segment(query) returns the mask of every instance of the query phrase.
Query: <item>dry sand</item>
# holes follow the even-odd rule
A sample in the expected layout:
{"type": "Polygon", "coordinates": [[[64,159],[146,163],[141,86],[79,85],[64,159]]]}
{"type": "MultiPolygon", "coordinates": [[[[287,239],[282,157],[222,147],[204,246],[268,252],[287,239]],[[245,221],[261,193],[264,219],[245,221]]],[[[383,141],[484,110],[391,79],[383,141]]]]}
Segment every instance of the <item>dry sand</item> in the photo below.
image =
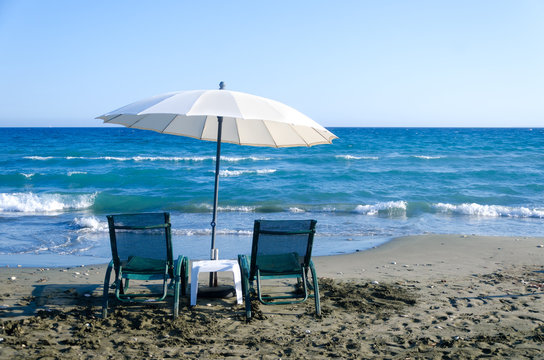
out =
{"type": "MultiPolygon", "coordinates": [[[[189,309],[186,298],[182,299],[181,314],[175,322],[171,320],[172,297],[167,302],[139,305],[117,305],[115,301],[107,319],[100,319],[101,292],[105,266],[42,269],[30,268],[0,268],[0,359],[76,359],[248,358],[253,359],[318,358],[399,359],[544,358],[544,238],[489,237],[454,235],[424,235],[397,239],[377,248],[349,255],[314,258],[320,281],[323,315],[316,319],[312,300],[300,305],[258,306],[254,320],[246,324],[243,308],[232,298],[217,300],[199,298],[197,306],[189,309]]],[[[221,281],[227,283],[229,278],[222,275],[221,281]]]]}

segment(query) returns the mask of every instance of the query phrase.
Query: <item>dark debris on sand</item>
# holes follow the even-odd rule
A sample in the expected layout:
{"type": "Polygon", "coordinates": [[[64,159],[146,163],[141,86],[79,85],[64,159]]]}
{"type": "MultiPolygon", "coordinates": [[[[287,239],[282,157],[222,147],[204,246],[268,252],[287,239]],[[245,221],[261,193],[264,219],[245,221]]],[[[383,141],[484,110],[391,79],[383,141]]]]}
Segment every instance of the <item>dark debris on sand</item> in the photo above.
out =
{"type": "MultiPolygon", "coordinates": [[[[510,332],[494,323],[488,332],[457,336],[438,335],[433,330],[437,321],[448,321],[439,316],[428,320],[418,313],[425,304],[420,297],[420,289],[400,284],[380,284],[352,281],[338,281],[330,279],[320,279],[323,316],[316,318],[312,299],[303,304],[272,307],[280,310],[272,311],[256,302],[252,303],[254,320],[246,324],[244,306],[219,305],[190,307],[183,306],[177,319],[172,321],[170,303],[152,303],[114,306],[108,318],[100,318],[100,298],[80,299],[70,308],[66,306],[38,311],[34,316],[18,320],[0,320],[0,359],[107,359],[222,358],[275,359],[283,358],[407,359],[536,358],[544,348],[544,325],[538,324],[528,331],[510,332]]],[[[465,311],[462,303],[447,311],[465,311]]],[[[442,306],[450,304],[444,299],[442,306]]]]}
{"type": "Polygon", "coordinates": [[[331,306],[338,307],[350,311],[357,311],[365,313],[373,313],[381,311],[385,311],[398,310],[405,306],[415,305],[416,299],[414,293],[398,285],[386,284],[359,283],[353,282],[341,282],[330,279],[320,279],[320,289],[323,297],[329,300],[331,306]]]}

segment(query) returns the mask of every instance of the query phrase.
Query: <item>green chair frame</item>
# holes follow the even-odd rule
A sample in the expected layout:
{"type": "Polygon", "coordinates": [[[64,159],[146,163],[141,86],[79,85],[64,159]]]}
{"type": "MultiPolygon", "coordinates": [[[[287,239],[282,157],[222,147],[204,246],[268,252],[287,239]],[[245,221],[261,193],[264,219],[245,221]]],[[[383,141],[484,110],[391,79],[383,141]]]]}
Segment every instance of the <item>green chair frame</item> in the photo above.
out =
{"type": "Polygon", "coordinates": [[[186,295],[189,272],[189,259],[181,255],[173,262],[170,217],[168,212],[163,213],[148,213],[107,215],[112,255],[112,259],[107,268],[104,281],[102,314],[103,318],[107,317],[108,311],[110,282],[112,270],[115,274],[114,286],[115,290],[115,297],[122,302],[140,302],[161,301],[165,299],[168,293],[168,287],[173,288],[174,299],[173,312],[174,319],[179,315],[179,294],[186,295]],[[131,280],[163,280],[162,293],[127,293],[131,280]],[[170,286],[166,286],[169,279],[171,280],[170,286]],[[154,248],[159,250],[152,254],[154,248]],[[119,241],[125,242],[120,245],[119,241]]]}
{"type": "Polygon", "coordinates": [[[244,297],[247,321],[252,318],[251,305],[252,298],[255,294],[260,302],[265,305],[292,304],[300,303],[313,296],[315,302],[316,315],[321,316],[318,281],[315,268],[311,256],[316,224],[316,220],[255,220],[254,225],[252,248],[251,256],[243,255],[237,255],[242,275],[242,289],[244,297]],[[261,287],[262,279],[297,278],[297,285],[302,285],[303,295],[295,294],[277,296],[267,296],[262,294],[261,287]],[[312,282],[308,282],[308,270],[312,273],[312,282]],[[294,244],[287,249],[284,244],[294,244]],[[256,280],[256,289],[253,287],[256,280]]]}

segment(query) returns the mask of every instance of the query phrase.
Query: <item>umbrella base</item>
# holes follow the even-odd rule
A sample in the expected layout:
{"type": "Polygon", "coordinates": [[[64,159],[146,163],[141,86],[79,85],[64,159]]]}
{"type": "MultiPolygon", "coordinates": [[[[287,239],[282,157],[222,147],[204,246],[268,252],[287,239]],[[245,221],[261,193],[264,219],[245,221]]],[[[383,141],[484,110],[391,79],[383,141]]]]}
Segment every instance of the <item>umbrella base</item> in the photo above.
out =
{"type": "Polygon", "coordinates": [[[204,286],[200,286],[198,290],[198,298],[230,298],[235,296],[236,292],[234,286],[226,285],[219,285],[215,287],[204,286]]]}

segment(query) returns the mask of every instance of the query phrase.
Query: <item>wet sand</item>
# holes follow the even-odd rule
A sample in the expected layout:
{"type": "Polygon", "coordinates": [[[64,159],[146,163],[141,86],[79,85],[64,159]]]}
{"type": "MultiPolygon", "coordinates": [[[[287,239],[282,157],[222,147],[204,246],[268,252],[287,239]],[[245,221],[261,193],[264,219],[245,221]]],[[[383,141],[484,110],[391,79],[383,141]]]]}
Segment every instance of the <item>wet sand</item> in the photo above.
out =
{"type": "MultiPolygon", "coordinates": [[[[438,235],[430,234],[396,239],[375,249],[347,255],[314,258],[320,282],[323,316],[315,317],[313,300],[297,305],[266,306],[255,304],[256,318],[246,324],[243,305],[236,305],[235,298],[219,299],[198,298],[197,306],[190,308],[186,297],[182,299],[179,319],[171,320],[172,297],[164,302],[122,306],[113,301],[108,319],[100,319],[102,284],[106,266],[91,266],[67,268],[0,268],[0,359],[45,359],[234,358],[282,359],[289,358],[352,358],[403,359],[540,358],[544,352],[544,238],[488,237],[465,235],[438,235]]],[[[221,283],[229,283],[229,277],[221,273],[221,283]]],[[[201,276],[200,283],[205,284],[205,276],[201,276]]]]}

